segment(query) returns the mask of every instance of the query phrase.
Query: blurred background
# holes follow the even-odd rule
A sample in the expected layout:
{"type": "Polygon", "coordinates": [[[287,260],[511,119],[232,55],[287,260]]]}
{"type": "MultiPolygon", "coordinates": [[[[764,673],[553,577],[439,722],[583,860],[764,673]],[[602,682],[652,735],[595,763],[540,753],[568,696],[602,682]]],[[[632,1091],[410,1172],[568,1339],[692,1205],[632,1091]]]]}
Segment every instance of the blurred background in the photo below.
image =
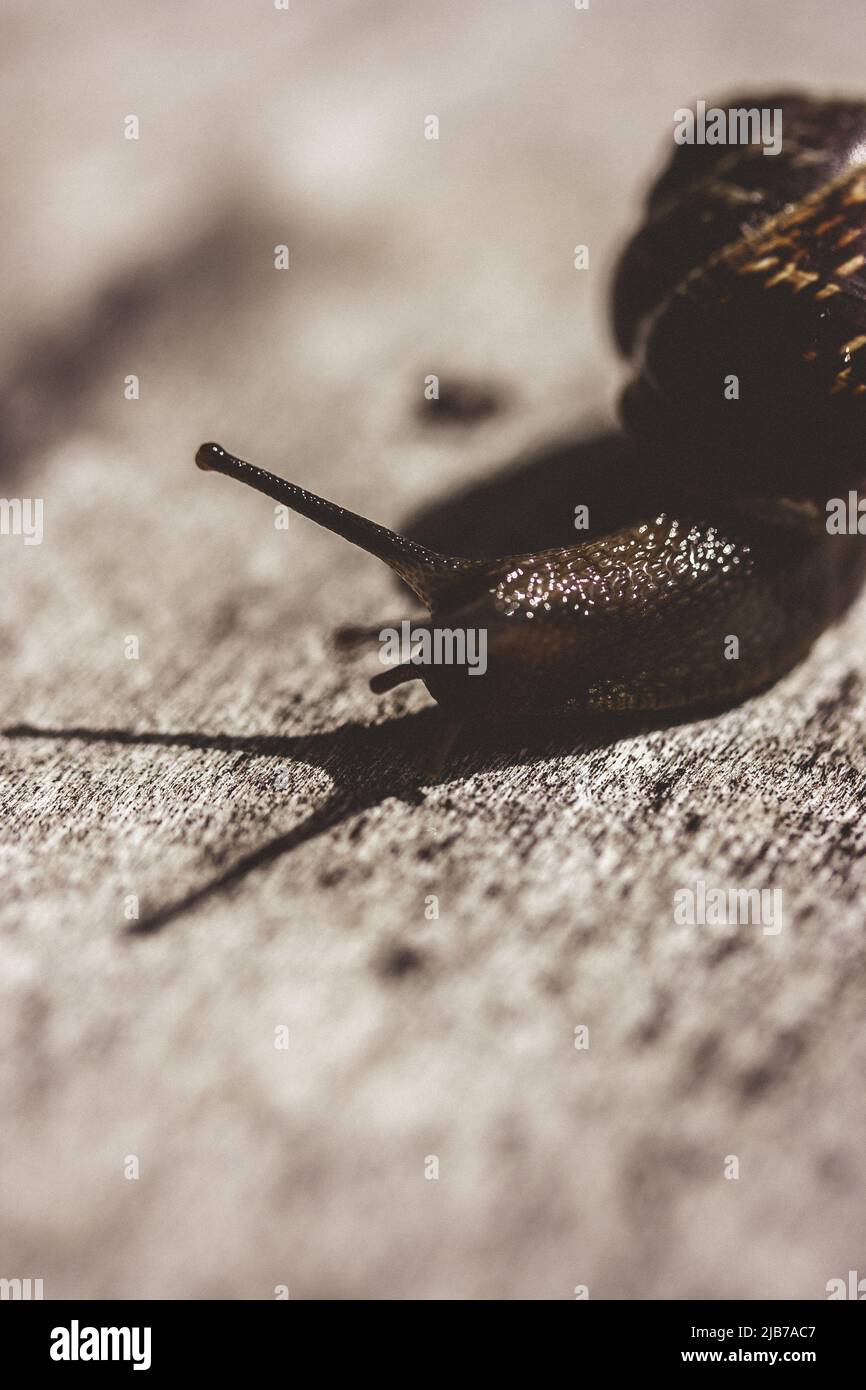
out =
{"type": "Polygon", "coordinates": [[[784,86],[859,94],[866,20],[860,0],[727,0],[717,5],[638,0],[410,0],[188,0],[40,6],[5,0],[2,12],[3,89],[0,464],[4,496],[44,498],[44,544],[2,537],[2,823],[0,1277],[43,1277],[46,1297],[273,1298],[457,1298],[688,1297],[824,1297],[825,1282],[863,1264],[861,840],[864,615],[860,607],[778,688],[723,717],[660,729],[521,731],[460,742],[441,784],[423,780],[436,729],[422,688],[370,695],[375,653],[334,645],[341,624],[381,624],[405,603],[382,566],[300,519],[277,531],[270,503],[192,465],[196,446],[208,438],[392,527],[525,463],[584,450],[601,467],[620,378],[606,314],[611,268],[668,146],[678,106],[784,86]],[[698,879],[784,888],[789,929],[777,939],[738,929],[722,940],[671,925],[672,892],[698,879]],[[423,399],[428,374],[442,383],[438,414],[423,399]],[[741,1157],[741,1180],[723,1180],[729,1154],[741,1157]],[[575,245],[590,247],[590,269],[574,270],[575,245]]]}

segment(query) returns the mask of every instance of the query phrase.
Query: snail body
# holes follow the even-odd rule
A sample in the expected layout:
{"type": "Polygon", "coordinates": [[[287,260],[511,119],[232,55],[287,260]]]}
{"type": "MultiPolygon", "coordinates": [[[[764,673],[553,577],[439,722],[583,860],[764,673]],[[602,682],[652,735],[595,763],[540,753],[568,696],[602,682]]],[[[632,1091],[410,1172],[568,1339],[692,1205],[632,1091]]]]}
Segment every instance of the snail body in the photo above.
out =
{"type": "Polygon", "coordinates": [[[650,193],[646,222],[624,251],[614,283],[613,314],[616,339],[634,367],[621,403],[625,425],[637,440],[652,478],[653,507],[644,500],[605,533],[568,546],[490,559],[443,555],[364,519],[207,443],[198,450],[196,464],[245,482],[381,558],[405,581],[429,610],[428,628],[485,632],[487,657],[483,676],[463,665],[403,663],[372,679],[374,691],[419,678],[448,710],[492,716],[579,711],[674,710],[730,702],[771,683],[803,657],[822,629],[842,612],[859,588],[866,562],[860,538],[827,534],[823,503],[866,476],[866,108],[855,103],[766,98],[785,112],[783,153],[770,161],[751,147],[680,146],[650,193]],[[733,375],[743,389],[739,398],[726,399],[723,383],[733,375]]]}
{"type": "Polygon", "coordinates": [[[408,664],[395,667],[370,681],[379,692],[406,680],[422,679],[433,697],[448,709],[497,717],[529,713],[679,708],[737,698],[773,680],[805,653],[817,634],[854,593],[853,538],[779,528],[738,516],[722,528],[681,512],[634,523],[578,545],[493,560],[445,556],[417,544],[229,454],[219,444],[204,444],[197,453],[197,466],[238,479],[317,522],[387,562],[430,610],[430,628],[483,630],[487,635],[487,670],[474,678],[465,666],[408,664]],[[725,660],[726,642],[740,633],[745,649],[725,660]]]}

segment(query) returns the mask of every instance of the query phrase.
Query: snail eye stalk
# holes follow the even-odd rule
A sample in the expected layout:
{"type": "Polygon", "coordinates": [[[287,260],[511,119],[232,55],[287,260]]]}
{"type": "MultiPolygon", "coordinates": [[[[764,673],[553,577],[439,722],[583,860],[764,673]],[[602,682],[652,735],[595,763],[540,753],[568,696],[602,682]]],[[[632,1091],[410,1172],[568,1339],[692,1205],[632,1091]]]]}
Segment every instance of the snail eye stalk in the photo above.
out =
{"type": "Polygon", "coordinates": [[[440,605],[468,576],[484,571],[484,562],[442,555],[231,454],[218,443],[209,442],[201,445],[195,456],[196,465],[204,471],[216,472],[247,485],[335,533],[385,562],[407,583],[430,610],[440,605]]]}

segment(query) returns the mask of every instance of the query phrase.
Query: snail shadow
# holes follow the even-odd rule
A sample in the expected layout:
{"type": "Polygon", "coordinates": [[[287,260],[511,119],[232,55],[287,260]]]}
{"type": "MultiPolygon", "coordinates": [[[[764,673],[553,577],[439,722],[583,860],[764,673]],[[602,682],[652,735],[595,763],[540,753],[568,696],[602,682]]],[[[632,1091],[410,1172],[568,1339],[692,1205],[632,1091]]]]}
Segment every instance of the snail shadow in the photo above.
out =
{"type": "Polygon", "coordinates": [[[565,438],[544,449],[528,452],[482,481],[466,487],[410,516],[402,529],[412,539],[443,552],[478,558],[522,553],[573,545],[610,529],[662,503],[667,490],[663,480],[654,475],[652,463],[642,455],[624,433],[606,429],[583,439],[565,438]],[[576,517],[577,507],[586,507],[589,517],[576,517]]]}
{"type": "Polygon", "coordinates": [[[434,706],[372,725],[350,722],[330,732],[300,736],[211,734],[197,731],[168,732],[79,726],[62,729],[21,724],[2,729],[2,737],[15,740],[53,740],[65,743],[105,744],[118,747],[149,746],[223,752],[234,757],[274,760],[320,768],[332,778],[332,789],[323,802],[295,826],[268,839],[249,852],[239,854],[193,889],[150,909],[126,930],[130,938],[154,934],[218,894],[232,892],[252,873],[390,799],[411,805],[422,803],[433,788],[461,782],[474,774],[540,763],[557,756],[590,752],[658,726],[659,721],[631,715],[512,720],[495,725],[479,720],[457,722],[434,706]]]}

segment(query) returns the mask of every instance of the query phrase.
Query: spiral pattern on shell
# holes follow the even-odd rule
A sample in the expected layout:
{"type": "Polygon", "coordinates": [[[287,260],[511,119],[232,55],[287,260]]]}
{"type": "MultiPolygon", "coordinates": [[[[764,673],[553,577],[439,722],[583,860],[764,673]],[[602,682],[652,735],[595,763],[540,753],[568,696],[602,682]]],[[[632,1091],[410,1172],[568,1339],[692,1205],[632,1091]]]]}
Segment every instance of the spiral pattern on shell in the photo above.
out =
{"type": "Polygon", "coordinates": [[[732,98],[730,108],[772,107],[783,111],[784,140],[778,156],[764,157],[760,146],[680,145],[650,192],[645,223],[624,251],[615,279],[612,301],[617,344],[633,361],[636,373],[621,402],[625,424],[653,455],[656,466],[694,492],[783,496],[821,501],[866,478],[866,118],[863,103],[809,100],[798,95],[732,98]],[[738,376],[741,398],[735,403],[725,400],[720,386],[728,373],[738,376]]]}

